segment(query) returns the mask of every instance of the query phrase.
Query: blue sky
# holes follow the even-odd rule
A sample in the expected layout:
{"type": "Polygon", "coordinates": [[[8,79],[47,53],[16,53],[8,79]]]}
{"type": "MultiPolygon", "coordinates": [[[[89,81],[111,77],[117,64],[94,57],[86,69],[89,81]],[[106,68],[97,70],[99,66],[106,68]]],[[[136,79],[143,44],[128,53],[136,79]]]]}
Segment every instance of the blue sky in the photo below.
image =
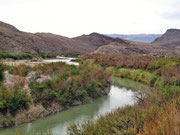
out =
{"type": "Polygon", "coordinates": [[[72,37],[84,34],[88,34],[92,32],[96,32],[110,34],[112,33],[121,34],[152,33],[164,33],[167,29],[172,28],[180,28],[180,0],[0,0],[0,21],[6,22],[11,24],[15,26],[19,29],[23,31],[32,32],[49,32],[66,36],[72,37]]]}

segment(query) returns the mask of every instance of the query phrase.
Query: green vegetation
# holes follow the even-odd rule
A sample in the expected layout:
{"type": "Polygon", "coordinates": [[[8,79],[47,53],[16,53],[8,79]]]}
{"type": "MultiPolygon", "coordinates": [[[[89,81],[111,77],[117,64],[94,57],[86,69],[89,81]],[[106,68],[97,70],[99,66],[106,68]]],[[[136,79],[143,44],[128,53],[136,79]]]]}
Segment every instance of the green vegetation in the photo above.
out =
{"type": "Polygon", "coordinates": [[[18,66],[6,66],[6,68],[10,74],[12,74],[22,76],[24,77],[27,76],[30,71],[32,71],[32,67],[31,67],[24,65],[20,65],[18,66]]]}
{"type": "MultiPolygon", "coordinates": [[[[176,135],[180,134],[179,128],[180,122],[180,88],[179,84],[180,80],[180,58],[157,58],[151,57],[133,56],[114,56],[94,55],[85,55],[83,60],[91,59],[94,63],[99,64],[104,67],[106,71],[108,71],[112,73],[114,77],[112,79],[113,84],[120,85],[120,86],[127,85],[121,78],[127,78],[136,81],[141,82],[150,86],[149,88],[144,87],[136,89],[139,90],[146,89],[142,91],[147,95],[142,97],[141,92],[138,94],[136,96],[138,103],[133,106],[128,106],[117,110],[113,112],[101,117],[95,122],[88,121],[83,124],[74,124],[69,127],[68,134],[73,135],[107,135],[112,134],[129,135],[133,135],[137,134],[142,135],[176,135]]],[[[129,87],[132,88],[129,80],[129,87]]]]}
{"type": "Polygon", "coordinates": [[[30,88],[30,92],[28,95],[27,90],[24,89],[25,81],[20,84],[15,86],[10,90],[4,87],[0,87],[0,111],[4,114],[10,113],[11,114],[15,114],[19,110],[23,109],[27,109],[32,103],[38,104],[42,104],[45,108],[50,106],[52,103],[56,103],[64,107],[73,106],[75,105],[74,102],[77,102],[81,104],[88,102],[95,98],[108,94],[108,90],[106,90],[110,85],[109,79],[111,75],[109,72],[104,70],[100,65],[94,64],[90,61],[87,61],[79,66],[67,65],[64,63],[59,62],[55,63],[45,64],[41,64],[34,67],[24,66],[26,65],[12,66],[13,67],[7,66],[1,66],[4,68],[10,72],[8,73],[20,76],[24,78],[32,71],[36,73],[30,80],[29,86],[30,88]],[[37,81],[42,75],[47,77],[46,79],[41,81],[37,81]]]}
{"type": "Polygon", "coordinates": [[[100,117],[97,121],[93,122],[88,122],[82,125],[80,129],[78,125],[71,125],[68,132],[71,135],[102,135],[100,134],[107,135],[115,134],[124,135],[138,135],[136,134],[145,135],[178,135],[179,133],[180,116],[179,118],[180,110],[179,106],[180,102],[180,99],[178,98],[169,102],[165,102],[158,105],[156,100],[156,103],[149,102],[142,104],[145,106],[143,107],[136,105],[131,107],[129,106],[119,109],[114,112],[109,114],[104,117],[100,117]]]}
{"type": "Polygon", "coordinates": [[[38,55],[43,58],[45,59],[46,58],[56,58],[57,55],[55,54],[49,54],[44,52],[40,52],[38,55]]]}
{"type": "MultiPolygon", "coordinates": [[[[103,90],[110,85],[108,81],[111,74],[105,71],[104,71],[102,67],[97,65],[93,65],[88,62],[87,62],[85,63],[79,67],[73,66],[67,66],[71,68],[69,72],[68,71],[64,72],[58,72],[58,70],[55,70],[56,75],[53,75],[53,79],[51,80],[46,80],[42,82],[37,82],[35,77],[32,81],[30,85],[31,91],[33,98],[36,103],[41,103],[45,106],[47,106],[52,102],[56,102],[64,106],[65,107],[73,105],[74,101],[77,101],[86,102],[92,99],[92,98],[96,98],[108,93],[103,90]]],[[[40,71],[43,72],[43,70],[40,71]]]]}
{"type": "Polygon", "coordinates": [[[169,84],[176,85],[180,86],[180,57],[172,57],[168,58],[160,57],[153,57],[135,56],[126,56],[118,55],[112,56],[96,54],[90,54],[83,56],[82,60],[93,59],[94,61],[94,63],[99,64],[104,67],[106,68],[107,67],[124,68],[133,69],[146,70],[146,71],[159,76],[161,77],[163,81],[169,84]]]}
{"type": "Polygon", "coordinates": [[[81,63],[83,61],[79,58],[74,59],[70,60],[73,62],[77,62],[81,63]]]}
{"type": "Polygon", "coordinates": [[[0,59],[10,58],[15,60],[26,59],[31,59],[34,57],[32,55],[25,53],[10,53],[5,51],[1,51],[3,52],[0,52],[0,59]]]}
{"type": "Polygon", "coordinates": [[[158,76],[155,75],[147,71],[145,71],[137,69],[131,69],[122,68],[115,70],[114,75],[114,76],[124,78],[132,79],[132,80],[144,83],[150,86],[153,86],[158,77],[158,76]]]}
{"type": "Polygon", "coordinates": [[[62,53],[58,56],[69,57],[78,57],[84,55],[80,52],[64,52],[66,53],[62,53]]]}
{"type": "MultiPolygon", "coordinates": [[[[9,113],[14,114],[21,109],[26,109],[31,104],[41,104],[46,108],[50,107],[54,103],[55,103],[65,108],[71,106],[77,105],[76,103],[80,104],[85,103],[102,96],[108,94],[108,89],[111,83],[121,86],[125,86],[127,82],[123,81],[123,79],[128,79],[129,89],[134,84],[130,81],[132,80],[146,84],[136,90],[143,90],[146,96],[142,96],[140,91],[136,96],[138,103],[133,106],[128,106],[117,110],[105,116],[101,117],[95,122],[88,121],[83,124],[78,124],[72,125],[67,132],[71,135],[106,135],[113,134],[132,135],[136,134],[143,135],[150,135],[154,134],[161,135],[175,135],[179,134],[180,117],[180,58],[173,57],[169,58],[148,57],[136,56],[111,56],[93,54],[84,56],[80,59],[81,63],[78,67],[59,62],[58,63],[44,64],[33,67],[30,67],[22,65],[14,67],[4,67],[0,65],[0,79],[2,74],[2,80],[4,68],[8,69],[9,73],[25,77],[33,70],[36,74],[31,79],[29,86],[31,90],[29,94],[21,87],[14,87],[11,91],[3,87],[0,88],[0,111],[5,114],[9,113]],[[49,79],[41,80],[42,75],[49,79]]],[[[12,117],[9,117],[9,123],[13,123],[12,117]]]]}
{"type": "Polygon", "coordinates": [[[4,78],[4,67],[0,62],[0,82],[2,82],[4,78]]]}
{"type": "Polygon", "coordinates": [[[31,102],[31,98],[28,95],[27,91],[23,90],[18,85],[13,91],[9,90],[8,90],[4,87],[0,87],[0,112],[4,113],[8,113],[8,112],[12,114],[14,114],[20,109],[27,109],[29,106],[31,102]]]}

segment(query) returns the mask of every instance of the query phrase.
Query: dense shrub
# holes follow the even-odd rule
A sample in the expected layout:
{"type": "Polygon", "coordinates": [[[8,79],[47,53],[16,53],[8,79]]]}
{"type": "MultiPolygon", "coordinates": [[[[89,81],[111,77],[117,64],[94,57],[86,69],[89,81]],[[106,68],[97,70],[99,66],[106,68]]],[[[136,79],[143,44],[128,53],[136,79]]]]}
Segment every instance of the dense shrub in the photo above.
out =
{"type": "Polygon", "coordinates": [[[102,135],[109,135],[113,134],[132,135],[138,134],[145,135],[154,135],[158,134],[167,135],[178,135],[180,132],[179,130],[180,118],[179,119],[180,110],[178,106],[180,103],[180,101],[178,97],[170,102],[163,103],[160,107],[158,104],[153,104],[149,103],[147,109],[147,107],[143,108],[137,105],[130,107],[129,106],[124,108],[119,109],[114,112],[108,114],[108,115],[100,117],[97,121],[93,122],[87,122],[82,125],[75,124],[70,126],[68,132],[69,135],[97,135],[95,134],[102,135]]]}
{"type": "Polygon", "coordinates": [[[63,105],[64,106],[68,106],[72,104],[75,100],[83,102],[85,102],[90,98],[96,98],[102,96],[103,94],[107,94],[107,93],[104,89],[109,86],[109,78],[111,75],[110,73],[104,70],[101,66],[93,64],[89,61],[85,62],[84,63],[84,64],[79,67],[73,66],[68,66],[67,69],[69,70],[63,70],[63,65],[61,68],[60,66],[61,72],[58,70],[55,68],[59,68],[58,64],[52,65],[50,66],[55,66],[54,68],[57,70],[54,71],[59,71],[54,75],[52,80],[46,80],[40,83],[41,82],[36,82],[35,78],[31,83],[30,86],[31,90],[31,94],[32,94],[35,102],[40,102],[44,104],[42,105],[47,105],[52,102],[57,102],[63,105]]]}
{"type": "Polygon", "coordinates": [[[18,87],[16,88],[12,91],[9,90],[4,87],[1,87],[0,90],[0,112],[5,113],[9,112],[13,114],[14,114],[20,109],[27,109],[29,106],[31,102],[31,98],[28,96],[27,91],[23,90],[22,90],[19,88],[18,87]]]}
{"type": "Polygon", "coordinates": [[[1,63],[0,65],[0,82],[3,81],[4,77],[4,67],[1,63]]]}
{"type": "Polygon", "coordinates": [[[171,57],[167,58],[161,57],[151,57],[145,56],[147,57],[141,56],[132,56],[114,55],[114,56],[95,54],[87,54],[82,57],[83,60],[92,59],[94,60],[94,63],[99,64],[104,67],[128,68],[133,69],[138,69],[145,70],[157,75],[161,76],[166,83],[174,84],[176,85],[180,85],[180,81],[179,83],[180,77],[180,57],[171,57]]]}
{"type": "MultiPolygon", "coordinates": [[[[180,110],[179,106],[180,104],[180,89],[179,85],[180,77],[179,79],[180,71],[179,69],[180,65],[180,58],[157,58],[137,56],[107,56],[94,54],[84,56],[83,60],[92,59],[93,63],[99,64],[104,67],[107,71],[111,72],[114,76],[124,78],[128,78],[132,80],[142,82],[150,86],[154,86],[154,88],[138,87],[137,90],[143,90],[146,94],[146,96],[140,99],[138,103],[134,106],[117,109],[116,111],[108,114],[108,115],[100,117],[97,121],[93,122],[88,121],[83,124],[74,124],[69,127],[68,134],[73,135],[84,135],[103,134],[107,135],[112,134],[135,135],[133,134],[150,135],[158,134],[167,135],[175,135],[180,134],[179,128],[180,122],[180,116],[179,118],[180,110]]],[[[113,78],[112,80],[114,84],[123,86],[124,85],[128,85],[131,89],[131,84],[128,84],[117,78],[113,78]]],[[[130,83],[130,81],[127,82],[130,83]]]]}
{"type": "Polygon", "coordinates": [[[147,71],[140,70],[130,69],[121,68],[116,70],[115,69],[114,76],[119,77],[131,79],[135,81],[141,82],[146,84],[150,86],[154,86],[154,84],[156,81],[158,77],[155,75],[147,71]]]}
{"type": "Polygon", "coordinates": [[[49,54],[44,52],[40,52],[39,55],[40,57],[45,58],[56,58],[56,54],[49,54]]]}
{"type": "Polygon", "coordinates": [[[1,51],[3,52],[0,52],[0,58],[5,58],[3,59],[8,58],[10,58],[15,60],[24,59],[31,59],[34,57],[32,55],[25,53],[10,53],[5,51],[1,51]]]}
{"type": "Polygon", "coordinates": [[[18,66],[7,66],[7,68],[10,74],[12,74],[22,76],[24,77],[27,76],[28,73],[33,70],[33,68],[29,66],[24,65],[20,65],[18,66]]]}

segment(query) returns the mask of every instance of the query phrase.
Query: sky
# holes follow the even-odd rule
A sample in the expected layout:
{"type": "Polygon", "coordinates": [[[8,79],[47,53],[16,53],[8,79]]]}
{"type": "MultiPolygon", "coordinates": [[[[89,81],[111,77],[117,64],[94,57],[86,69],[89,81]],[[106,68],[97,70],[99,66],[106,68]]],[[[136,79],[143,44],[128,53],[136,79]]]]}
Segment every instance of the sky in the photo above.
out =
{"type": "Polygon", "coordinates": [[[48,32],[56,34],[63,35],[69,37],[73,37],[94,32],[97,32],[103,34],[139,34],[144,33],[148,34],[153,33],[164,33],[167,29],[172,28],[180,28],[180,0],[0,0],[0,21],[2,21],[13,25],[19,29],[23,31],[35,33],[36,32],[48,32]]]}

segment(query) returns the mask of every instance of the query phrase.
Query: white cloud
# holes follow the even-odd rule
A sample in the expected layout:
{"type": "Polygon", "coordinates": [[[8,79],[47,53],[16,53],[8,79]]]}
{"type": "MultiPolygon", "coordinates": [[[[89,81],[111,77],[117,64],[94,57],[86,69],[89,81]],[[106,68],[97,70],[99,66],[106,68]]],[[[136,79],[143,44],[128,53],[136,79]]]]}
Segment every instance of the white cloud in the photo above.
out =
{"type": "Polygon", "coordinates": [[[92,32],[107,33],[126,33],[124,34],[133,33],[162,33],[166,31],[166,29],[173,27],[174,28],[180,28],[179,19],[172,20],[163,15],[166,14],[175,13],[178,0],[25,0],[5,0],[0,2],[0,17],[2,21],[9,23],[24,31],[35,32],[49,32],[63,35],[68,36],[75,36],[83,34],[87,34],[92,32]]]}

